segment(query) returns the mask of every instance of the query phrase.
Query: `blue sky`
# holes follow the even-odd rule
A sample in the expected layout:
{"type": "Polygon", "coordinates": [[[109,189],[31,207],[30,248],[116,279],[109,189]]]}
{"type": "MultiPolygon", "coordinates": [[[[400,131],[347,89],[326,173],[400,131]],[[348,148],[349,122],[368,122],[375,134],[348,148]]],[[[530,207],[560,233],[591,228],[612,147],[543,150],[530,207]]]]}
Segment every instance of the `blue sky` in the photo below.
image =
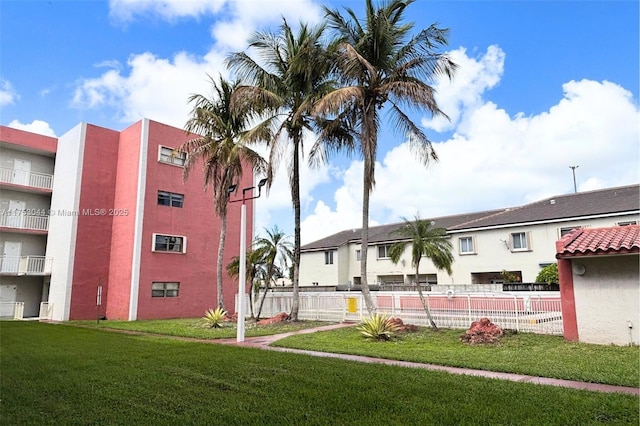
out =
{"type": "MultiPolygon", "coordinates": [[[[574,190],[570,165],[579,165],[576,174],[579,190],[584,191],[639,182],[639,13],[637,1],[417,1],[409,7],[407,16],[420,30],[434,22],[451,29],[448,51],[460,66],[454,80],[437,82],[438,102],[451,119],[448,123],[415,112],[412,117],[424,127],[434,143],[441,160],[425,169],[415,162],[401,135],[390,133],[383,124],[379,142],[376,188],[371,200],[371,224],[396,222],[416,214],[427,217],[514,206],[574,190]]],[[[127,0],[97,1],[1,1],[0,6],[0,124],[59,137],[81,121],[119,130],[144,117],[182,127],[189,111],[186,100],[190,93],[209,93],[205,73],[229,75],[222,63],[228,52],[244,50],[248,33],[276,27],[284,15],[290,23],[322,21],[322,4],[362,11],[363,1],[270,0],[261,2],[246,0],[181,1],[127,0]]],[[[346,229],[360,227],[362,165],[358,158],[335,157],[327,167],[302,171],[303,243],[346,229]]],[[[257,202],[256,230],[277,225],[292,234],[292,212],[285,174],[281,174],[268,197],[257,202]]]]}

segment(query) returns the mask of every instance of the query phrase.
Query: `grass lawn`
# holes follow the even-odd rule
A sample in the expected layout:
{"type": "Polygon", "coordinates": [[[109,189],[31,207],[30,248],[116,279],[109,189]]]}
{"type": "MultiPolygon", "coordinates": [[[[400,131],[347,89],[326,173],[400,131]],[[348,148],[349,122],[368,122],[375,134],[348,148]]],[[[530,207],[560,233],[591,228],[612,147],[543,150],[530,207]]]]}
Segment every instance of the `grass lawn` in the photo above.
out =
{"type": "Polygon", "coordinates": [[[399,335],[389,342],[366,340],[354,326],[332,331],[293,336],[274,342],[273,346],[370,356],[400,360],[497,371],[590,382],[639,387],[640,383],[640,348],[611,346],[567,342],[560,336],[555,336],[520,333],[503,337],[500,345],[468,346],[458,340],[464,330],[441,329],[437,333],[428,328],[420,328],[418,332],[399,335]]]}
{"type": "MultiPolygon", "coordinates": [[[[237,333],[236,323],[224,322],[221,328],[214,328],[208,327],[202,318],[191,318],[189,319],[151,320],[129,321],[117,321],[107,320],[98,322],[94,321],[70,321],[69,325],[80,325],[89,327],[117,329],[183,337],[203,339],[210,339],[235,338],[237,333]]],[[[289,322],[283,322],[266,325],[257,325],[249,321],[245,321],[245,337],[253,337],[285,333],[301,329],[317,327],[330,324],[326,322],[311,321],[289,322]]]]}
{"type": "Polygon", "coordinates": [[[427,424],[540,425],[639,424],[638,397],[619,394],[608,394],[456,375],[391,366],[375,365],[229,346],[106,332],[100,330],[31,322],[1,322],[0,327],[2,342],[1,372],[2,424],[108,425],[119,424],[185,425],[191,424],[260,425],[280,424],[339,425],[423,425],[427,424]]]}

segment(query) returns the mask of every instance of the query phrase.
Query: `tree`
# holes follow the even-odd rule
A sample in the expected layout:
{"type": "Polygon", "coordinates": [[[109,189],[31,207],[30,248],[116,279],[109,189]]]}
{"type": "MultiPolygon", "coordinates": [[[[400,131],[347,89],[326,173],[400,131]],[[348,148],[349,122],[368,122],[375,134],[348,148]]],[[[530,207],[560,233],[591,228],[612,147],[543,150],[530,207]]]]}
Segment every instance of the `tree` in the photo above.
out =
{"type": "Polygon", "coordinates": [[[453,246],[448,237],[445,228],[432,228],[430,221],[420,219],[419,215],[415,215],[415,221],[410,221],[403,217],[404,224],[401,227],[391,233],[391,235],[397,235],[404,239],[393,244],[390,248],[389,254],[392,261],[397,264],[404,253],[407,245],[411,246],[411,263],[415,270],[415,282],[422,305],[432,327],[437,331],[437,327],[426,302],[419,281],[419,268],[422,257],[430,259],[438,270],[446,270],[450,276],[451,272],[451,266],[454,260],[452,253],[453,246]]]}
{"type": "MultiPolygon", "coordinates": [[[[246,255],[246,280],[245,287],[248,283],[249,289],[250,315],[251,319],[255,319],[253,298],[253,294],[259,292],[260,284],[261,281],[266,282],[267,278],[265,259],[265,253],[259,250],[249,250],[246,255]]],[[[239,273],[240,259],[237,255],[227,266],[227,272],[230,277],[238,279],[239,273]]]]}
{"type": "Polygon", "coordinates": [[[237,90],[238,84],[229,82],[220,77],[218,82],[209,76],[212,87],[212,93],[209,97],[199,94],[190,95],[189,101],[193,106],[190,117],[184,127],[185,132],[200,135],[183,143],[175,150],[187,153],[183,178],[187,179],[192,168],[201,162],[204,174],[204,189],[211,187],[215,211],[221,220],[221,227],[218,246],[216,283],[217,306],[224,309],[222,278],[224,249],[227,219],[228,188],[242,177],[243,165],[249,165],[255,172],[263,172],[266,168],[265,160],[243,142],[248,122],[251,118],[251,113],[247,108],[231,110],[231,100],[233,92],[237,90]]]}
{"type": "Polygon", "coordinates": [[[559,283],[558,272],[558,267],[557,263],[552,263],[543,268],[536,277],[535,282],[538,283],[555,284],[559,283]]]}
{"type": "Polygon", "coordinates": [[[300,160],[302,153],[303,131],[314,129],[314,118],[311,113],[314,102],[333,87],[328,79],[329,61],[325,47],[322,42],[323,26],[311,28],[302,23],[296,35],[284,19],[278,33],[258,32],[249,39],[249,48],[255,51],[260,61],[253,60],[246,52],[233,53],[227,59],[227,64],[247,85],[240,86],[236,92],[235,101],[244,108],[246,105],[261,114],[264,119],[256,128],[274,128],[273,137],[268,141],[269,153],[267,177],[267,189],[272,184],[275,171],[279,166],[286,148],[292,151],[287,167],[294,211],[293,290],[293,302],[290,317],[291,321],[297,321],[299,306],[299,273],[301,240],[300,233],[300,160]]]}
{"type": "MultiPolygon", "coordinates": [[[[425,133],[416,125],[401,107],[407,106],[428,112],[435,116],[446,116],[438,107],[431,84],[441,75],[451,78],[456,66],[447,55],[439,52],[439,48],[447,45],[448,30],[439,28],[434,24],[409,37],[414,24],[403,22],[405,10],[414,0],[390,0],[384,2],[376,9],[371,0],[366,0],[366,16],[360,21],[352,9],[346,8],[346,18],[337,10],[325,9],[328,24],[337,34],[335,71],[343,85],[329,93],[318,102],[314,111],[323,116],[336,116],[344,123],[354,126],[353,132],[358,135],[360,153],[364,161],[363,186],[361,273],[362,291],[368,311],[372,315],[376,309],[370,294],[367,279],[367,270],[369,198],[375,184],[375,164],[377,148],[377,137],[380,126],[380,110],[386,106],[395,129],[407,135],[409,145],[416,153],[418,159],[426,165],[432,160],[437,160],[437,155],[425,133]]],[[[322,157],[323,147],[315,146],[314,150],[322,157]]],[[[337,148],[328,146],[324,150],[337,148]]]]}
{"type": "Polygon", "coordinates": [[[266,295],[276,274],[279,268],[277,264],[281,264],[286,268],[289,262],[293,258],[293,254],[289,237],[276,226],[270,230],[265,230],[268,236],[259,238],[254,241],[254,251],[260,252],[263,257],[266,269],[265,284],[265,290],[261,298],[256,319],[259,320],[266,295]]]}

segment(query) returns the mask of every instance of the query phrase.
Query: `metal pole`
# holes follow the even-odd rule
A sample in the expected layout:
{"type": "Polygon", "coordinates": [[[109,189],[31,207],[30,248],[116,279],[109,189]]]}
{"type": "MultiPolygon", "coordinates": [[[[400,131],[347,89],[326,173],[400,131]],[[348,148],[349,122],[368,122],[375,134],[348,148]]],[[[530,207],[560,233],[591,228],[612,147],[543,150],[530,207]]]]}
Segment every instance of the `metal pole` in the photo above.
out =
{"type": "Polygon", "coordinates": [[[246,276],[246,206],[244,200],[244,192],[243,194],[243,202],[241,208],[241,224],[240,237],[239,282],[238,286],[237,327],[237,342],[243,342],[245,338],[244,291],[246,276]]]}
{"type": "Polygon", "coordinates": [[[572,170],[574,186],[574,193],[577,193],[577,189],[575,173],[575,169],[579,167],[579,165],[575,165],[577,166],[569,166],[572,170]]]}

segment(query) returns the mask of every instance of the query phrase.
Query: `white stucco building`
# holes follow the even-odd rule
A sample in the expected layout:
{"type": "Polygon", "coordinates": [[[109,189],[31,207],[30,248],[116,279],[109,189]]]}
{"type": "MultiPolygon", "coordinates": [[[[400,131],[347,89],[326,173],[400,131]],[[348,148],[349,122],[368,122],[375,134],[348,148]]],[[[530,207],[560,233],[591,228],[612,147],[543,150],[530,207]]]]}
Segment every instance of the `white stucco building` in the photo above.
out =
{"type": "MultiPolygon", "coordinates": [[[[508,271],[517,281],[533,283],[543,266],[556,262],[556,241],[575,228],[589,228],[619,226],[638,224],[640,217],[640,184],[556,196],[518,207],[432,218],[432,226],[446,228],[454,247],[454,262],[451,277],[444,271],[438,271],[427,258],[420,265],[420,283],[440,286],[463,285],[480,290],[497,290],[495,285],[504,283],[503,271],[508,271]]],[[[361,229],[354,229],[341,232],[303,246],[301,252],[300,286],[333,286],[357,289],[360,279],[361,229]]],[[[409,246],[400,262],[395,265],[388,256],[389,247],[398,239],[391,234],[401,223],[370,227],[368,255],[368,283],[382,290],[412,290],[415,271],[411,264],[411,255],[409,246]]]]}

